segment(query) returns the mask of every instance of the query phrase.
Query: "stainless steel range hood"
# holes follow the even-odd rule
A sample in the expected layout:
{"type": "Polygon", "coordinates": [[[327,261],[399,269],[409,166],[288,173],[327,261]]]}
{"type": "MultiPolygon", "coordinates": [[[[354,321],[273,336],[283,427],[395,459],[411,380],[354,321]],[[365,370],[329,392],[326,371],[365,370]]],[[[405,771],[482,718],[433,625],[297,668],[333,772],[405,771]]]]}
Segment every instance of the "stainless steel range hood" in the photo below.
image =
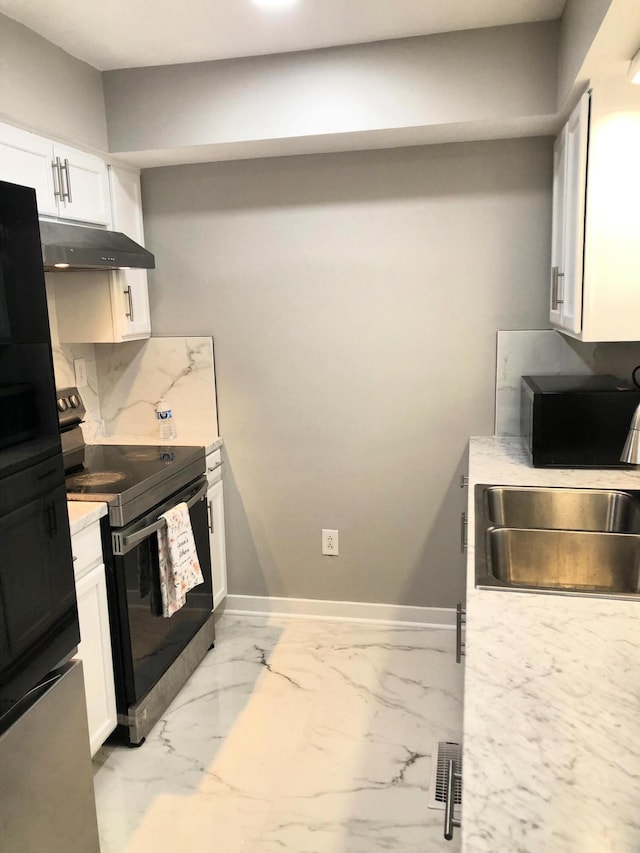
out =
{"type": "Polygon", "coordinates": [[[137,268],[150,269],[155,268],[155,259],[153,254],[122,233],[98,228],[70,225],[44,220],[40,220],[40,228],[44,268],[48,271],[93,270],[109,270],[127,268],[137,268]]]}

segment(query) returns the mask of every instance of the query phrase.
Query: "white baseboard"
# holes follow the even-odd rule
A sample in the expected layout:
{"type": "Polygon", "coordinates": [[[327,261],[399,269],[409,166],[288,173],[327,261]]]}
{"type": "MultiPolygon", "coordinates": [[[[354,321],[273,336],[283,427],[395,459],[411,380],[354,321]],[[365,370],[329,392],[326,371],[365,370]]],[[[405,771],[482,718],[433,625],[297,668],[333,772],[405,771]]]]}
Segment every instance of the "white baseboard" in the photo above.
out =
{"type": "Polygon", "coordinates": [[[402,625],[417,625],[434,628],[454,629],[456,624],[456,610],[452,608],[418,607],[383,604],[260,596],[228,595],[224,607],[224,613],[232,615],[263,614],[294,617],[309,617],[321,619],[369,622],[381,622],[402,625]]]}

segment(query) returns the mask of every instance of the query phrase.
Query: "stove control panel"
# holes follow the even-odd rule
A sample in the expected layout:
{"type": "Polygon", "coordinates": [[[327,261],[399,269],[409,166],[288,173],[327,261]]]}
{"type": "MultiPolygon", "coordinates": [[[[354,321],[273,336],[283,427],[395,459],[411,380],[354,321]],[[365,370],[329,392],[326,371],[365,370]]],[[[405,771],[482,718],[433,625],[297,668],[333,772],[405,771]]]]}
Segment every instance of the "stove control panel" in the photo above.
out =
{"type": "Polygon", "coordinates": [[[56,389],[56,402],[57,406],[59,423],[61,431],[82,422],[86,413],[85,408],[78,390],[75,386],[67,388],[56,389]]]}

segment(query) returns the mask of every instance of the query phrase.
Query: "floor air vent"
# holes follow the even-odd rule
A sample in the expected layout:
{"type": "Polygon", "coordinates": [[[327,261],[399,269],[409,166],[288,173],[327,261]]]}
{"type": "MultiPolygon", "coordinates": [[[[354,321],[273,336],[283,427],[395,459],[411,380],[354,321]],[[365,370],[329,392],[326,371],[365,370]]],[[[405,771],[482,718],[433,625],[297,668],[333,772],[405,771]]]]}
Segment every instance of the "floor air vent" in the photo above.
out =
{"type": "MultiPolygon", "coordinates": [[[[429,795],[428,808],[445,810],[446,784],[446,778],[448,761],[452,759],[456,761],[456,768],[459,772],[462,768],[462,754],[461,745],[453,742],[437,741],[434,745],[432,753],[434,757],[429,795]]],[[[454,786],[454,806],[461,806],[461,785],[458,780],[454,786]]]]}

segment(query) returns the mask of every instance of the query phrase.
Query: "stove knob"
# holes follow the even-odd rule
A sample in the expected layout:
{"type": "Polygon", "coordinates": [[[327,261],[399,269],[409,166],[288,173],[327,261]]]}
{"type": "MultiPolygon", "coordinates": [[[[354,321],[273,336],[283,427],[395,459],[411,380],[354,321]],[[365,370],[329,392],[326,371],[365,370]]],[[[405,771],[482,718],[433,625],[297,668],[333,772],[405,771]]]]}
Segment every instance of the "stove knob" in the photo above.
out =
{"type": "Polygon", "coordinates": [[[57,401],[57,406],[60,412],[64,412],[65,411],[69,408],[67,400],[64,398],[59,398],[57,401]]]}
{"type": "Polygon", "coordinates": [[[73,394],[69,396],[69,402],[72,408],[76,408],[80,406],[80,401],[77,395],[73,394]]]}

